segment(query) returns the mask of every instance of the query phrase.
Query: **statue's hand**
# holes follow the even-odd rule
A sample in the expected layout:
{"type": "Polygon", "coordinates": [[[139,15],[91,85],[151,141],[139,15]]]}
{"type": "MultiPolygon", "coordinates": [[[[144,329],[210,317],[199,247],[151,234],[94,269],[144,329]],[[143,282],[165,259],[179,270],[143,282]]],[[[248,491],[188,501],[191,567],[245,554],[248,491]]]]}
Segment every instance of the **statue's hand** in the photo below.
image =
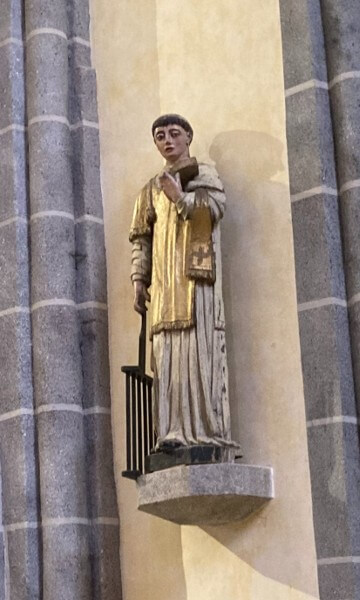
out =
{"type": "Polygon", "coordinates": [[[149,293],[148,293],[146,284],[142,280],[138,280],[133,282],[134,290],[134,307],[135,311],[141,314],[145,313],[147,309],[145,303],[151,300],[149,293]]]}
{"type": "Polygon", "coordinates": [[[165,193],[169,200],[175,203],[183,197],[183,192],[179,175],[177,174],[176,178],[167,172],[165,172],[159,177],[159,181],[162,189],[165,193]]]}

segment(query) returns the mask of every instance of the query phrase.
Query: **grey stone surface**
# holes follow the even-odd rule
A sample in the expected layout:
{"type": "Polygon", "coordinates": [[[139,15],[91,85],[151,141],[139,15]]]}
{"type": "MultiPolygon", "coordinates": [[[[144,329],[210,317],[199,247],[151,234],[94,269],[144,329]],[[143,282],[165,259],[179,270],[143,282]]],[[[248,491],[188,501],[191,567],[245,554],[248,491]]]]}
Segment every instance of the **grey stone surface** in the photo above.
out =
{"type": "Polygon", "coordinates": [[[108,332],[107,311],[94,308],[78,309],[78,313],[80,332],[80,344],[82,363],[83,381],[83,404],[85,408],[96,406],[101,406],[106,408],[110,408],[110,382],[109,367],[108,344],[108,332]]]}
{"type": "Polygon", "coordinates": [[[81,37],[85,39],[89,39],[89,26],[90,22],[89,7],[89,0],[68,0],[69,18],[69,28],[71,36],[77,36],[81,37]]]}
{"type": "Polygon", "coordinates": [[[110,414],[92,414],[84,416],[84,423],[86,442],[86,470],[89,489],[89,515],[93,518],[101,516],[115,518],[118,516],[115,490],[113,485],[114,473],[112,440],[111,421],[110,414]]]}
{"type": "Polygon", "coordinates": [[[322,185],[328,186],[336,189],[337,185],[336,178],[334,156],[332,126],[330,114],[329,99],[327,90],[312,88],[287,98],[286,104],[287,108],[287,128],[288,150],[290,166],[290,181],[291,193],[295,194],[322,185]]]}
{"type": "Polygon", "coordinates": [[[29,285],[28,262],[28,231],[27,224],[22,222],[14,222],[0,228],[0,279],[1,283],[0,306],[0,311],[17,306],[28,306],[29,302],[29,285]]]}
{"type": "Polygon", "coordinates": [[[358,517],[360,508],[360,475],[358,430],[357,425],[348,423],[333,423],[328,425],[313,427],[308,430],[308,438],[312,493],[315,513],[316,517],[314,521],[315,537],[318,558],[360,555],[360,522],[358,517]]]}
{"type": "Polygon", "coordinates": [[[20,131],[9,131],[0,136],[0,179],[1,183],[0,192],[0,222],[16,216],[27,217],[27,198],[26,157],[26,146],[25,133],[20,131]]]}
{"type": "Polygon", "coordinates": [[[346,564],[324,565],[319,565],[318,569],[318,573],[320,594],[320,598],[334,600],[356,600],[359,598],[360,586],[360,565],[348,563],[346,564]]]}
{"type": "Polygon", "coordinates": [[[360,90],[360,79],[355,78],[343,81],[335,85],[330,92],[332,110],[335,117],[333,120],[336,145],[337,162],[339,166],[338,173],[339,187],[349,181],[360,178],[360,108],[359,104],[360,90]]]}
{"type": "Polygon", "coordinates": [[[87,517],[85,454],[84,432],[83,425],[83,417],[81,413],[61,410],[38,413],[37,418],[39,453],[40,485],[42,519],[65,517],[87,517]]]}
{"type": "Polygon", "coordinates": [[[91,49],[83,44],[78,42],[74,40],[68,47],[69,65],[69,71],[73,73],[73,69],[77,67],[91,67],[91,49]]]}
{"type": "Polygon", "coordinates": [[[31,37],[27,44],[27,114],[29,120],[37,115],[50,114],[61,116],[67,116],[68,68],[68,47],[67,40],[57,35],[48,33],[31,37]]]}
{"type": "Polygon", "coordinates": [[[27,0],[25,13],[26,29],[27,36],[32,30],[39,28],[55,28],[68,34],[68,19],[67,2],[63,0],[27,0]]]}
{"type": "Polygon", "coordinates": [[[312,79],[317,79],[323,81],[327,81],[327,75],[320,5],[319,0],[304,0],[293,2],[286,0],[280,0],[282,34],[283,50],[285,57],[284,65],[285,85],[286,89],[312,79]]]}
{"type": "Polygon", "coordinates": [[[53,298],[60,298],[75,299],[75,279],[76,275],[75,266],[76,255],[75,250],[74,222],[70,219],[57,216],[46,216],[32,220],[30,225],[31,241],[32,281],[31,289],[32,295],[32,303],[53,298]]]}
{"type": "Polygon", "coordinates": [[[5,0],[1,6],[0,35],[0,42],[9,37],[14,37],[18,39],[22,39],[22,9],[23,5],[22,0],[5,0]]]}
{"type": "Polygon", "coordinates": [[[105,250],[104,229],[102,224],[86,221],[76,224],[76,246],[77,268],[76,293],[78,303],[94,300],[99,302],[106,303],[106,297],[107,293],[106,284],[106,269],[105,250]]]}
{"type": "Polygon", "coordinates": [[[92,539],[91,546],[92,554],[93,600],[119,600],[121,597],[121,587],[120,574],[118,565],[119,547],[119,526],[114,526],[95,525],[92,529],[92,539]]]}
{"type": "Polygon", "coordinates": [[[96,87],[96,77],[95,70],[88,67],[84,68],[83,66],[74,66],[72,76],[72,82],[70,90],[70,102],[69,106],[70,114],[70,122],[75,123],[83,119],[95,122],[98,122],[96,87]]]}
{"type": "Polygon", "coordinates": [[[41,565],[41,554],[40,533],[39,529],[32,529],[28,528],[7,532],[7,538],[10,576],[9,587],[10,592],[9,596],[9,600],[34,600],[41,597],[42,580],[41,565]]]}
{"type": "Polygon", "coordinates": [[[2,507],[3,521],[5,525],[27,521],[37,522],[38,518],[38,492],[36,482],[37,478],[36,455],[36,446],[34,420],[32,415],[23,415],[4,421],[0,421],[0,451],[2,486],[2,507]]]}
{"type": "Polygon", "coordinates": [[[354,70],[360,70],[360,47],[359,43],[360,33],[360,6],[358,0],[328,0],[322,3],[322,16],[324,27],[328,61],[329,79],[343,72],[354,70]]]}
{"type": "Polygon", "coordinates": [[[71,306],[49,306],[35,310],[32,315],[33,337],[33,367],[36,405],[63,403],[82,405],[82,374],[76,308],[71,306]]]}
{"type": "Polygon", "coordinates": [[[273,475],[272,468],[232,463],[186,466],[180,466],[141,476],[137,481],[138,495],[138,508],[142,511],[181,524],[199,525],[204,524],[223,524],[244,519],[274,497],[273,475]]]}
{"type": "Polygon", "coordinates": [[[29,129],[29,158],[31,209],[31,213],[47,210],[59,210],[73,213],[73,191],[71,165],[72,155],[71,139],[68,127],[64,124],[56,122],[45,122],[32,125],[29,129]]]}
{"type": "Polygon", "coordinates": [[[91,570],[91,556],[89,542],[89,527],[85,525],[77,525],[64,525],[52,527],[48,526],[43,528],[43,554],[46,559],[43,566],[43,597],[57,600],[61,589],[61,600],[88,600],[93,597],[92,593],[93,585],[91,570]]]}
{"type": "Polygon", "coordinates": [[[352,354],[356,396],[357,401],[358,411],[360,407],[360,302],[358,302],[349,308],[349,319],[351,340],[352,354]]]}
{"type": "Polygon", "coordinates": [[[98,130],[88,127],[84,127],[73,131],[72,136],[74,152],[73,169],[74,185],[75,213],[77,217],[88,214],[101,218],[103,217],[102,198],[101,188],[99,175],[100,163],[100,157],[99,134],[98,130]]]}
{"type": "Polygon", "coordinates": [[[350,299],[356,294],[360,293],[360,238],[359,234],[360,228],[360,188],[354,188],[343,193],[341,197],[341,207],[342,229],[344,244],[344,260],[346,271],[346,281],[348,298],[350,299]]]}
{"type": "Polygon", "coordinates": [[[347,309],[341,306],[331,305],[309,310],[299,313],[299,319],[304,388],[307,420],[343,415],[356,416],[356,410],[352,369],[347,309]]]}
{"type": "Polygon", "coordinates": [[[30,315],[18,313],[0,317],[0,379],[1,383],[0,392],[0,415],[21,408],[32,408],[33,404],[32,375],[31,336],[30,315]]]}
{"type": "Polygon", "coordinates": [[[23,47],[16,44],[8,44],[0,48],[0,130],[13,123],[24,124],[25,120],[25,104],[24,81],[24,62],[23,47]]]}
{"type": "Polygon", "coordinates": [[[6,600],[5,585],[5,576],[4,551],[4,536],[2,531],[0,531],[0,600],[6,600]]]}
{"type": "Polygon", "coordinates": [[[326,195],[318,195],[313,197],[292,203],[292,214],[295,256],[297,292],[298,303],[329,297],[346,298],[339,216],[338,201],[337,197],[326,195]]]}

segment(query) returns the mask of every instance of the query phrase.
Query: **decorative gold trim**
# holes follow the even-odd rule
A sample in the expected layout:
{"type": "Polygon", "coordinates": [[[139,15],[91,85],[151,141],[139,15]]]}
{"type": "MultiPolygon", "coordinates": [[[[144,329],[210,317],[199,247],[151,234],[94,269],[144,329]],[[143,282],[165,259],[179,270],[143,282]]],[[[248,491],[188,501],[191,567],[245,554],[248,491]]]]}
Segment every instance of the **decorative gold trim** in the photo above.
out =
{"type": "Polygon", "coordinates": [[[152,340],[153,335],[165,330],[169,331],[170,330],[178,330],[187,329],[194,326],[195,323],[193,318],[186,320],[179,320],[171,322],[165,321],[158,323],[151,328],[150,335],[150,340],[152,340]]]}

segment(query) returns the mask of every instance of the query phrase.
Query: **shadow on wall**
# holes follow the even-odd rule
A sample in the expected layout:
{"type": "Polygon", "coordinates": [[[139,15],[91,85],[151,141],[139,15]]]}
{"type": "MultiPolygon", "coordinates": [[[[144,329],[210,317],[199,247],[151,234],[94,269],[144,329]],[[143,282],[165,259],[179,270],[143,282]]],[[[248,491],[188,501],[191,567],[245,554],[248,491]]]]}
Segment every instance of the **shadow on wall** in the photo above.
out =
{"type": "MultiPolygon", "coordinates": [[[[284,185],[272,180],[276,174],[285,168],[282,160],[283,144],[277,139],[265,133],[242,130],[234,130],[219,133],[212,142],[209,154],[215,165],[224,184],[227,198],[227,211],[222,226],[223,285],[227,327],[226,332],[229,369],[229,379],[232,422],[233,438],[240,440],[246,462],[255,462],[259,459],[253,455],[252,448],[258,447],[255,438],[265,432],[256,428],[249,432],[249,413],[260,400],[259,380],[256,364],[259,353],[259,339],[251,334],[250,326],[254,318],[254,307],[258,306],[264,289],[264,273],[268,268],[268,262],[274,259],[269,254],[268,229],[272,221],[276,228],[279,195],[283,196],[286,189],[284,185]]],[[[259,314],[259,327],[262,320],[259,314]]],[[[265,463],[268,456],[264,456],[265,463]]]]}

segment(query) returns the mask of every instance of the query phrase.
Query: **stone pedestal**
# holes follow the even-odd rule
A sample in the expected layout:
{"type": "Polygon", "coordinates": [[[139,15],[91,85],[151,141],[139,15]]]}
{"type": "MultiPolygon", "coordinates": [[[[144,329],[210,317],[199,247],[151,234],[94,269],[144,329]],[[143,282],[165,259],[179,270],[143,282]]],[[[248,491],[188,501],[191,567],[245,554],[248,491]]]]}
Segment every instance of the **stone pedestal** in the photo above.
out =
{"type": "Polygon", "coordinates": [[[141,476],[137,481],[139,499],[138,506],[139,510],[179,524],[196,525],[209,525],[224,524],[235,521],[241,521],[257,510],[274,497],[273,470],[269,467],[256,466],[234,463],[182,465],[141,476]]]}

